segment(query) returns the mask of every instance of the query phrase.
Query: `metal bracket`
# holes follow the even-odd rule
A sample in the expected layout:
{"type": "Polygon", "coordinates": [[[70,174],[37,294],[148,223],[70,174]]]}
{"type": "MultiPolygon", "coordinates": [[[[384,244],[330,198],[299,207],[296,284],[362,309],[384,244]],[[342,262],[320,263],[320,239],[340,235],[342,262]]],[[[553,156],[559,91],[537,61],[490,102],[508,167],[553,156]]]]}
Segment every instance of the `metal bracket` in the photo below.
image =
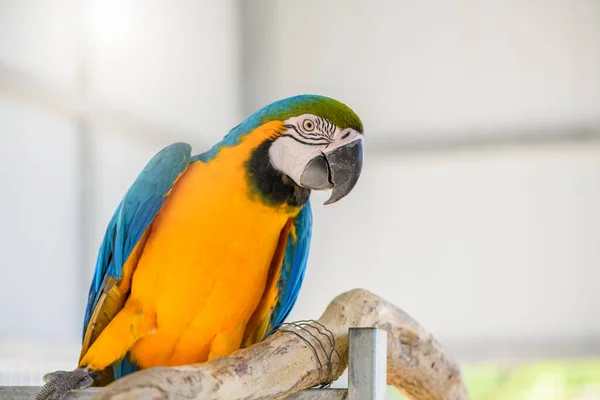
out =
{"type": "Polygon", "coordinates": [[[387,332],[376,328],[350,328],[349,333],[349,363],[348,386],[348,400],[385,400],[386,386],[387,358],[387,332]]]}

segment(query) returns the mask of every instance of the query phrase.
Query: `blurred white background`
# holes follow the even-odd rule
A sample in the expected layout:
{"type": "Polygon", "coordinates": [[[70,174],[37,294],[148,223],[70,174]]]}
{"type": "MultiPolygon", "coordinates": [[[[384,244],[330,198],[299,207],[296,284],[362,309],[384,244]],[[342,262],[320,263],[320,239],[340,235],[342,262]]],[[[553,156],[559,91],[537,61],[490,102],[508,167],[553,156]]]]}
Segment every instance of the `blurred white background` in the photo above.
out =
{"type": "Polygon", "coordinates": [[[152,155],[175,140],[192,143],[195,154],[204,151],[255,110],[272,101],[300,93],[316,93],[338,98],[360,114],[366,130],[365,171],[352,195],[331,207],[320,206],[326,195],[313,194],[315,227],[307,277],[291,319],[317,318],[334,295],[353,287],[364,287],[401,306],[437,336],[452,355],[465,362],[495,362],[600,356],[600,23],[600,2],[595,0],[507,1],[266,1],[0,0],[0,283],[0,384],[37,384],[45,371],[76,366],[83,314],[97,250],[108,221],[123,194],[152,155]]]}

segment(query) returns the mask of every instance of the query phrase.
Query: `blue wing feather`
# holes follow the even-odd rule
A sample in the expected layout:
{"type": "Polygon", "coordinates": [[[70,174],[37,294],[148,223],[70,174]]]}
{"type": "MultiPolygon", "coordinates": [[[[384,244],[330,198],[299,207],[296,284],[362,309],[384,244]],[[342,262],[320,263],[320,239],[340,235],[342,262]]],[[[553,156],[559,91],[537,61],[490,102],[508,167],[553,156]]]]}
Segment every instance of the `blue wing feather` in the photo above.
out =
{"type": "Polygon", "coordinates": [[[278,301],[273,311],[269,324],[271,328],[276,326],[285,321],[295,304],[304,278],[310,246],[312,231],[312,214],[310,201],[303,208],[295,219],[294,223],[296,236],[295,240],[292,234],[289,235],[284,256],[283,263],[278,284],[278,301]]]}
{"type": "MultiPolygon", "coordinates": [[[[97,305],[105,283],[108,277],[121,279],[123,275],[123,266],[140,239],[157,214],[164,203],[169,192],[178,178],[188,167],[191,157],[191,145],[184,143],[175,143],[163,149],[152,158],[125,195],[109,222],[103,241],[99,250],[93,279],[90,287],[83,327],[84,336],[92,314],[97,305]]],[[[133,367],[127,358],[115,364],[115,376],[120,376],[122,372],[130,371],[133,367]]]]}

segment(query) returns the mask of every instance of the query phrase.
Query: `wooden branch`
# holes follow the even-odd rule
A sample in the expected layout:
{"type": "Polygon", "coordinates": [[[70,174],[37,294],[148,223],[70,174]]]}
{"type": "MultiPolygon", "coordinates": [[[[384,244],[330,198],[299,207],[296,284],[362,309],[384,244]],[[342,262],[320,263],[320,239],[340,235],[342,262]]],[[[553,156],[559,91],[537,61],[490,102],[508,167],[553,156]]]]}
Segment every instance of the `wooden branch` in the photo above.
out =
{"type": "Polygon", "coordinates": [[[348,355],[348,329],[352,327],[374,327],[386,330],[388,334],[387,380],[409,398],[417,400],[459,400],[468,399],[468,394],[458,365],[447,356],[433,337],[407,314],[392,304],[363,289],[355,289],[337,296],[330,304],[317,322],[304,330],[288,327],[257,344],[238,351],[227,357],[218,358],[206,363],[177,367],[157,367],[132,374],[112,383],[94,397],[98,400],[169,399],[282,399],[294,393],[317,385],[328,379],[337,379],[346,368],[348,355]],[[331,331],[336,342],[328,340],[319,324],[331,331]]]}
{"type": "MultiPolygon", "coordinates": [[[[348,391],[345,389],[309,389],[291,395],[284,400],[348,400],[348,391]]],[[[42,387],[37,386],[0,386],[0,399],[5,400],[33,400],[42,387]]],[[[94,387],[79,391],[73,391],[68,393],[64,400],[91,400],[94,394],[99,393],[104,389],[94,387]]]]}

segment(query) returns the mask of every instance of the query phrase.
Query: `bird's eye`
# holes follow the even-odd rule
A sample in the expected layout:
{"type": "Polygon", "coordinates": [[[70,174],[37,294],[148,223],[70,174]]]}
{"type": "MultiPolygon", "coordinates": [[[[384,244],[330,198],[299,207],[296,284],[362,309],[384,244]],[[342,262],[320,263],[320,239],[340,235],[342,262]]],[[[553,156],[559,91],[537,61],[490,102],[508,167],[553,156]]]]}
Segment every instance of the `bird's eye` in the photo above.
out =
{"type": "Polygon", "coordinates": [[[303,127],[305,131],[312,131],[315,129],[315,125],[313,121],[309,119],[305,119],[303,122],[303,127]]]}

